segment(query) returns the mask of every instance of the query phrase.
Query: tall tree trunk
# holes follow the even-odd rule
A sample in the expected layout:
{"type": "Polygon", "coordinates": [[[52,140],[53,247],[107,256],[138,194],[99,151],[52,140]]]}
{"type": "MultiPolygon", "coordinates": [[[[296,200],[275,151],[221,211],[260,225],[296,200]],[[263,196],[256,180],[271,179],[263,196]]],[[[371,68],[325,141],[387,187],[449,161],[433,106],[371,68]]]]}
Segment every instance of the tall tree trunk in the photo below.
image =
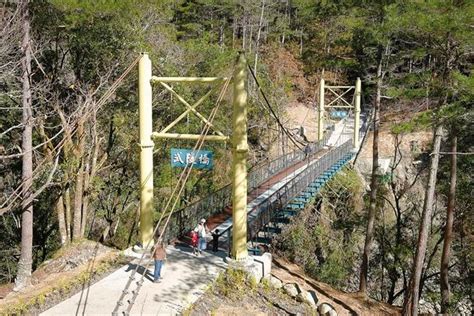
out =
{"type": "Polygon", "coordinates": [[[89,193],[91,178],[91,171],[90,164],[88,161],[85,165],[83,184],[82,210],[81,217],[81,236],[84,237],[85,235],[85,230],[87,222],[88,209],[89,199],[89,193]]]}
{"type": "Polygon", "coordinates": [[[73,235],[73,241],[77,240],[83,237],[81,233],[82,221],[83,217],[82,212],[83,192],[84,184],[84,154],[85,138],[84,121],[80,120],[78,127],[78,142],[76,150],[74,151],[75,155],[75,159],[79,160],[79,165],[76,176],[74,196],[74,212],[73,235]]]}
{"type": "Polygon", "coordinates": [[[72,240],[72,222],[71,197],[70,190],[69,186],[67,186],[63,194],[64,203],[65,207],[65,211],[66,229],[68,240],[72,240]]]}
{"type": "Polygon", "coordinates": [[[299,49],[300,57],[304,56],[303,55],[303,38],[304,32],[303,34],[303,30],[302,28],[300,35],[300,51],[299,49]]]}
{"type": "Polygon", "coordinates": [[[457,173],[457,138],[456,131],[452,130],[451,158],[450,181],[450,187],[448,197],[448,201],[446,223],[444,233],[444,241],[441,261],[440,274],[441,300],[441,313],[445,315],[448,311],[450,306],[450,287],[448,277],[448,271],[452,239],[453,223],[454,219],[455,203],[456,182],[457,178],[456,171],[457,173]]]}
{"type": "Polygon", "coordinates": [[[380,110],[382,79],[382,47],[379,45],[378,52],[378,63],[377,74],[376,95],[374,107],[373,136],[373,150],[372,171],[370,189],[371,187],[370,196],[370,202],[367,221],[366,236],[362,258],[360,273],[360,278],[359,291],[365,294],[367,290],[368,268],[370,252],[373,236],[373,230],[376,212],[376,208],[378,184],[378,175],[379,163],[378,165],[379,157],[378,149],[379,141],[380,110]]]}
{"type": "Polygon", "coordinates": [[[83,190],[84,178],[84,174],[83,159],[81,159],[80,166],[77,174],[76,181],[74,196],[74,211],[73,234],[73,239],[74,241],[82,238],[81,230],[83,217],[82,212],[83,190]]]}
{"type": "Polygon", "coordinates": [[[60,235],[61,245],[66,245],[69,241],[66,226],[65,213],[63,196],[61,195],[60,195],[56,203],[56,209],[58,220],[59,231],[60,235]]]}
{"type": "Polygon", "coordinates": [[[246,20],[247,22],[246,17],[244,13],[244,16],[242,20],[243,21],[242,26],[242,51],[244,51],[245,53],[246,47],[246,33],[247,31],[246,20]]]}
{"type": "Polygon", "coordinates": [[[426,189],[423,209],[420,223],[418,240],[416,250],[415,258],[413,264],[412,273],[409,284],[408,289],[403,308],[403,315],[416,316],[418,312],[419,289],[420,281],[426,249],[430,222],[432,213],[434,198],[435,187],[437,178],[437,172],[439,159],[439,155],[442,133],[442,125],[437,125],[434,136],[434,141],[428,184],[426,189]]]}
{"type": "Polygon", "coordinates": [[[31,194],[32,186],[33,163],[32,154],[32,106],[30,81],[31,67],[30,23],[27,1],[20,5],[24,5],[23,30],[23,36],[22,47],[24,54],[21,64],[23,73],[22,78],[23,91],[22,94],[22,119],[24,126],[22,137],[22,197],[23,201],[21,206],[22,210],[21,239],[21,251],[15,283],[15,290],[20,291],[31,285],[32,259],[33,229],[33,204],[27,202],[31,194]]]}

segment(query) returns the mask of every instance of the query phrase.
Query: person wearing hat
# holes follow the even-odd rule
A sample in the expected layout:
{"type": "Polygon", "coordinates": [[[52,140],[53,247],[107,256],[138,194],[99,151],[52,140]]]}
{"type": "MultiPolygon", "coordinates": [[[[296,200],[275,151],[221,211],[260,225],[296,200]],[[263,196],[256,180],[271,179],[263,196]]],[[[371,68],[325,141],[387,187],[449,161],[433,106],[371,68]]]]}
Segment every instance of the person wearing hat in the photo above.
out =
{"type": "Polygon", "coordinates": [[[198,238],[198,250],[197,255],[201,254],[203,249],[204,250],[205,250],[207,246],[206,242],[206,238],[205,238],[209,231],[209,230],[206,224],[206,220],[202,218],[195,229],[195,232],[197,232],[198,238]]]}

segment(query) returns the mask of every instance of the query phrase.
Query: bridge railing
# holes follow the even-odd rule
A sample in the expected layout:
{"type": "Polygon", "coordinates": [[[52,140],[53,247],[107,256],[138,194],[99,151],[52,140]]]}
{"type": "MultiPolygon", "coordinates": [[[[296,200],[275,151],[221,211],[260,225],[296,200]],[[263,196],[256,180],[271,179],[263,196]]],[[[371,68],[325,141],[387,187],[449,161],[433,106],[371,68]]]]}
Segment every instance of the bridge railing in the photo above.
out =
{"type": "Polygon", "coordinates": [[[352,141],[348,140],[340,146],[332,149],[286,184],[278,190],[273,193],[270,197],[261,204],[256,207],[258,210],[248,217],[248,239],[251,240],[257,237],[258,232],[262,230],[264,226],[268,224],[274,216],[276,211],[283,208],[286,204],[297,196],[313,182],[317,178],[352,150],[352,141]]]}
{"type": "MultiPolygon", "coordinates": [[[[231,206],[231,201],[232,189],[230,184],[214,192],[206,197],[182,208],[173,213],[169,223],[165,238],[168,240],[181,236],[188,231],[192,229],[197,225],[197,221],[201,218],[206,218],[222,212],[226,206],[231,206]]],[[[281,171],[292,165],[305,159],[305,157],[313,155],[320,151],[328,142],[331,132],[325,134],[324,138],[320,142],[310,145],[306,155],[302,150],[296,150],[255,168],[249,172],[248,179],[248,192],[256,188],[265,181],[281,171]]]]}
{"type": "Polygon", "coordinates": [[[292,165],[305,159],[305,157],[313,155],[318,152],[326,145],[331,133],[326,133],[321,141],[314,144],[308,145],[308,149],[305,154],[305,152],[300,150],[296,150],[290,153],[281,156],[267,163],[255,167],[249,172],[248,181],[248,191],[254,189],[267,180],[276,174],[292,165]]]}

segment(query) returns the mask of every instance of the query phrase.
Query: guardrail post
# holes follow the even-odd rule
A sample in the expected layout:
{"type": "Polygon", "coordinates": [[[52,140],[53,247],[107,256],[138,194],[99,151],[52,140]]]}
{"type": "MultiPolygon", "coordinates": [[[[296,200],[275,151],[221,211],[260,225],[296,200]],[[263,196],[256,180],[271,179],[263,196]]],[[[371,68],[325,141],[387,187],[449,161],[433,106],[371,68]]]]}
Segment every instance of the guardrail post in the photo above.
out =
{"type": "Polygon", "coordinates": [[[139,108],[140,162],[140,240],[144,248],[153,238],[153,153],[154,143],[151,138],[152,132],[152,87],[150,82],[152,75],[152,66],[148,55],[144,53],[139,62],[139,108]]]}
{"type": "Polygon", "coordinates": [[[246,162],[248,150],[247,135],[247,93],[246,89],[247,71],[245,56],[241,53],[238,58],[233,83],[233,111],[232,120],[233,124],[232,147],[233,158],[232,163],[232,194],[233,216],[232,251],[232,258],[238,261],[242,261],[246,260],[248,256],[247,245],[247,173],[246,162]]]}
{"type": "Polygon", "coordinates": [[[361,90],[361,82],[360,78],[357,78],[355,88],[355,107],[354,111],[355,115],[354,122],[354,126],[353,147],[357,148],[359,144],[359,139],[360,119],[360,114],[361,108],[360,110],[361,90]]]}

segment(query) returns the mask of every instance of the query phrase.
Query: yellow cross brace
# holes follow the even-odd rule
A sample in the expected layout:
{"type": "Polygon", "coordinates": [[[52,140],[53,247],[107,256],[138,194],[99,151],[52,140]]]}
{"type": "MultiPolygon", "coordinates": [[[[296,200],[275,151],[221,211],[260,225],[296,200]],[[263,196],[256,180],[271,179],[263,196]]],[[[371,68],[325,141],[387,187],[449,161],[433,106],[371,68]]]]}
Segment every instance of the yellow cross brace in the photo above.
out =
{"type": "Polygon", "coordinates": [[[210,122],[194,108],[168,85],[164,82],[160,82],[161,86],[162,85],[171,93],[182,103],[199,118],[206,124],[213,128],[219,136],[224,136],[224,134],[216,129],[214,125],[210,122]]]}
{"type": "Polygon", "coordinates": [[[171,129],[173,127],[191,111],[193,110],[191,108],[195,109],[198,106],[206,99],[216,90],[217,90],[218,86],[215,86],[202,97],[193,105],[184,112],[176,119],[161,131],[159,132],[161,133],[165,133],[171,129]]]}

